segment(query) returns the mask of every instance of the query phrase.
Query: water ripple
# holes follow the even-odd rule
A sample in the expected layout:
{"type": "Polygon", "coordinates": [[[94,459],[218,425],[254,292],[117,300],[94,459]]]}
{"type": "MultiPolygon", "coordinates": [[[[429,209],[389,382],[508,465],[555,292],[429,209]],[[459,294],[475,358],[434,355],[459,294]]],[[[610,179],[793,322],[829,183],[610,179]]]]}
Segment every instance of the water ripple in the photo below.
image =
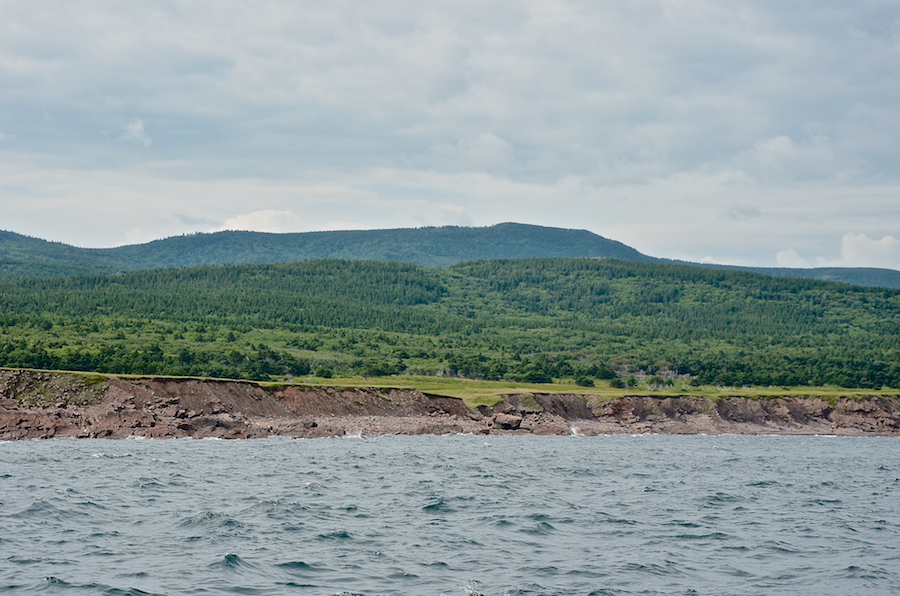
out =
{"type": "Polygon", "coordinates": [[[0,451],[0,552],[0,594],[254,594],[469,595],[473,596],[727,594],[890,594],[900,582],[899,440],[882,438],[610,436],[602,437],[501,437],[427,436],[313,440],[207,441],[132,441],[126,450],[106,440],[7,442],[0,451]]]}

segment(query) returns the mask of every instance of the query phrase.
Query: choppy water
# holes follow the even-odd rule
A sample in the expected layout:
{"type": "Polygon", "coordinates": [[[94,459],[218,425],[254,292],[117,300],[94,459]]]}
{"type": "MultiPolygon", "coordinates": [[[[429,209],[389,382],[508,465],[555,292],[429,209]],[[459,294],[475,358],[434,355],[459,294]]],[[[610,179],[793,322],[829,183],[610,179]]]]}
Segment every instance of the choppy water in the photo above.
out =
{"type": "Polygon", "coordinates": [[[695,436],[517,437],[425,436],[348,439],[225,441],[164,440],[156,441],[58,440],[0,443],[0,592],[55,594],[402,594],[407,595],[596,594],[895,594],[900,592],[900,439],[872,438],[695,436]]]}

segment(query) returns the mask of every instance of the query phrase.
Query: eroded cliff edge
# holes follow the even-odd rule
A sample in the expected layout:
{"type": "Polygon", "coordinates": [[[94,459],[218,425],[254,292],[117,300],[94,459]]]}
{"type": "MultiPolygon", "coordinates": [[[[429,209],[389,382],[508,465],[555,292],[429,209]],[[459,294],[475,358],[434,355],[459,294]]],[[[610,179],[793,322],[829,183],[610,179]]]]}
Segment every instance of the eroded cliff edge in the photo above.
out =
{"type": "Polygon", "coordinates": [[[65,437],[91,438],[164,437],[256,438],[277,435],[301,438],[363,434],[448,434],[457,433],[553,435],[622,433],[721,434],[819,434],[900,436],[900,396],[871,395],[829,401],[819,398],[785,396],[772,399],[724,397],[717,400],[688,396],[628,396],[613,400],[564,394],[511,395],[492,408],[468,409],[461,399],[430,395],[411,389],[348,389],[294,385],[266,386],[244,382],[179,379],[111,379],[89,375],[0,369],[0,440],[65,437]]]}

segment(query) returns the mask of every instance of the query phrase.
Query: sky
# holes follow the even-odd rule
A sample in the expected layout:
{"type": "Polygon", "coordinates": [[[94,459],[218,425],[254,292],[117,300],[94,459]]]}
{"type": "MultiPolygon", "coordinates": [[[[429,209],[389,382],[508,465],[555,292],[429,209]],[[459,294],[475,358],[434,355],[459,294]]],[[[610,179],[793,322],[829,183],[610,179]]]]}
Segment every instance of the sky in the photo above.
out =
{"type": "Polygon", "coordinates": [[[590,230],[659,257],[758,266],[867,266],[900,268],[900,6],[897,2],[638,0],[619,2],[537,0],[372,1],[160,0],[126,3],[115,1],[3,0],[0,4],[0,229],[85,247],[110,247],[187,233],[234,229],[280,232],[457,225],[485,226],[508,221],[590,230]]]}

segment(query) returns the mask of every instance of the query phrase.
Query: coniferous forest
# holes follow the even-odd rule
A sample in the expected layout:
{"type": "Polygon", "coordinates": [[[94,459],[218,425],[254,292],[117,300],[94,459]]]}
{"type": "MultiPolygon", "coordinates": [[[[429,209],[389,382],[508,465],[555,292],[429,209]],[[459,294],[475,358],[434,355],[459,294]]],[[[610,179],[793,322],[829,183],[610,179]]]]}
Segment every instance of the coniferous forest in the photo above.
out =
{"type": "Polygon", "coordinates": [[[663,386],[676,378],[703,385],[740,386],[830,385],[867,388],[900,387],[900,291],[734,271],[608,259],[562,258],[474,261],[439,270],[392,262],[325,260],[263,265],[227,265],[155,270],[105,276],[75,276],[0,282],[0,365],[11,367],[256,379],[319,376],[421,374],[543,382],[569,378],[587,386],[601,379],[622,386],[641,378],[663,386]]]}

